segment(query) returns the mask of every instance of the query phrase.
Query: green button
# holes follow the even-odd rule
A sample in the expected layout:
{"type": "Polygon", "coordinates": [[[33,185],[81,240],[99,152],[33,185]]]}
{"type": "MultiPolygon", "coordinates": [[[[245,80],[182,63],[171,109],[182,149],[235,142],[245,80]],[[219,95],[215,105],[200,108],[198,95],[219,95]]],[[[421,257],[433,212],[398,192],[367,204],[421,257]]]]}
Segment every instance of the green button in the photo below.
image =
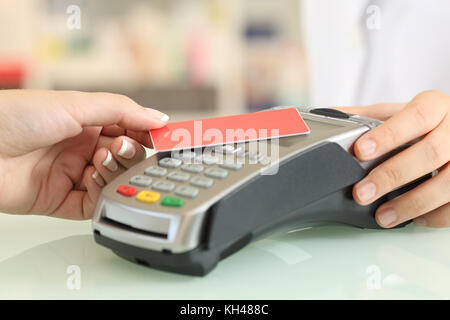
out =
{"type": "Polygon", "coordinates": [[[181,199],[175,197],[167,196],[168,197],[164,197],[161,202],[161,205],[175,207],[179,207],[183,205],[184,203],[185,202],[181,199]]]}

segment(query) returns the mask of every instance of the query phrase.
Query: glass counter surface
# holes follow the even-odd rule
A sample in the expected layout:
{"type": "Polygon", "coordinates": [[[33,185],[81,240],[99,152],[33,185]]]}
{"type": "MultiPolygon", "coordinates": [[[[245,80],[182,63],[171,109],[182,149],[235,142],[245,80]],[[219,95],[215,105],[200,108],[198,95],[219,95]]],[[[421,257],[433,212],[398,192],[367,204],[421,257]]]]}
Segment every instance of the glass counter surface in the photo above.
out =
{"type": "Polygon", "coordinates": [[[45,217],[0,214],[0,299],[7,299],[237,299],[406,299],[421,298],[425,299],[450,298],[450,229],[433,229],[410,225],[402,229],[388,230],[365,230],[343,226],[329,226],[317,227],[274,236],[252,243],[240,251],[220,262],[210,274],[202,278],[175,274],[151,269],[123,260],[108,249],[100,246],[94,242],[89,221],[69,221],[45,217]]]}

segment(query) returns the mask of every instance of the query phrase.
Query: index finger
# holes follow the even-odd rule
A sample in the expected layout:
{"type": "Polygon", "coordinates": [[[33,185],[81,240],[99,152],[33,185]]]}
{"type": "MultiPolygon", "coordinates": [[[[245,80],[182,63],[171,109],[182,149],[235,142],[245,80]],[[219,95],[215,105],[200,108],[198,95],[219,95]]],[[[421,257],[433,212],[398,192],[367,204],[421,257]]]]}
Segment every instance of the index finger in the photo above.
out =
{"type": "Polygon", "coordinates": [[[115,124],[123,128],[140,131],[148,130],[164,126],[168,120],[168,116],[156,110],[142,107],[131,99],[124,95],[100,92],[96,93],[92,93],[68,91],[62,91],[59,98],[62,100],[59,104],[64,107],[81,126],[107,126],[115,124]]]}
{"type": "Polygon", "coordinates": [[[146,131],[166,125],[168,116],[158,111],[140,106],[128,97],[122,95],[105,93],[89,93],[73,91],[17,90],[1,90],[0,95],[0,101],[3,117],[0,117],[3,138],[0,142],[2,153],[11,156],[18,156],[37,149],[53,145],[64,140],[79,135],[86,126],[102,127],[114,125],[127,129],[137,131],[146,131]]]}
{"type": "Polygon", "coordinates": [[[434,91],[429,91],[417,95],[412,101],[408,103],[404,109],[395,114],[384,123],[369,131],[357,140],[354,147],[354,153],[362,161],[370,160],[378,157],[400,146],[426,134],[438,126],[447,113],[447,109],[442,99],[448,99],[443,93],[434,91]]]}

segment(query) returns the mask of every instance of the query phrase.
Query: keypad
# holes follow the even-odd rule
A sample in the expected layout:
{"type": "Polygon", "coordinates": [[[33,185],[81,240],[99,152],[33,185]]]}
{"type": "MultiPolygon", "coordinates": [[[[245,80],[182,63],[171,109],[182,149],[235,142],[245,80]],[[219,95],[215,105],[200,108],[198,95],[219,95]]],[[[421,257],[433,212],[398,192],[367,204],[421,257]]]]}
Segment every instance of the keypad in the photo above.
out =
{"type": "Polygon", "coordinates": [[[157,165],[147,167],[142,174],[138,174],[129,178],[129,185],[122,185],[117,188],[117,192],[126,197],[135,197],[136,201],[148,204],[158,204],[169,207],[181,207],[188,201],[197,197],[206,189],[214,187],[216,182],[220,184],[220,180],[226,179],[233,172],[240,170],[245,162],[244,159],[258,161],[262,158],[262,153],[246,151],[243,143],[239,145],[227,145],[215,147],[211,147],[210,150],[203,154],[198,154],[192,151],[187,150],[172,154],[172,157],[166,157],[159,160],[157,165]],[[160,193],[167,193],[163,198],[160,193]]]}

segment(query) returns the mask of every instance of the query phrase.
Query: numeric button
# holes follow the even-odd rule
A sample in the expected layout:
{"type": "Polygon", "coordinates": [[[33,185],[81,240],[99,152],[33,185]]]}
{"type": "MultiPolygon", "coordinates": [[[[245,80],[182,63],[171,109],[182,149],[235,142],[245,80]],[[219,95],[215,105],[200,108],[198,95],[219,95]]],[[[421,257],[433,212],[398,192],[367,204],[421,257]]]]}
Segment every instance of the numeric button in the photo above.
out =
{"type": "Polygon", "coordinates": [[[219,161],[219,160],[218,156],[208,155],[203,155],[202,158],[202,162],[207,165],[213,165],[218,163],[219,161]]]}
{"type": "Polygon", "coordinates": [[[152,188],[156,190],[166,192],[170,192],[174,190],[175,186],[173,183],[166,181],[158,181],[154,183],[152,188]]]}
{"type": "Polygon", "coordinates": [[[189,180],[190,176],[189,174],[182,172],[172,171],[167,177],[167,179],[174,181],[181,182],[185,182],[189,180]]]}
{"type": "Polygon", "coordinates": [[[210,188],[213,184],[214,183],[212,179],[204,177],[202,177],[196,176],[198,177],[193,177],[190,181],[190,183],[191,185],[203,188],[210,188]]]}
{"type": "Polygon", "coordinates": [[[219,179],[222,179],[227,177],[228,173],[226,170],[218,168],[209,168],[205,170],[205,175],[211,177],[219,179]]]}
{"type": "Polygon", "coordinates": [[[235,146],[230,144],[231,145],[227,145],[219,146],[215,147],[214,151],[217,153],[228,154],[233,154],[237,153],[242,152],[243,148],[242,144],[239,144],[235,146]]]}
{"type": "Polygon", "coordinates": [[[199,191],[199,190],[193,187],[187,186],[180,186],[176,188],[175,193],[177,195],[189,198],[194,198],[198,195],[199,191]]]}
{"type": "Polygon", "coordinates": [[[159,160],[159,165],[163,167],[170,168],[175,168],[179,167],[182,163],[182,160],[178,159],[170,158],[164,158],[159,160]]]}
{"type": "Polygon", "coordinates": [[[220,167],[225,169],[234,170],[238,170],[242,168],[242,163],[238,162],[237,159],[235,161],[231,160],[232,161],[225,161],[224,163],[220,164],[220,167]]]}
{"type": "Polygon", "coordinates": [[[217,153],[228,154],[234,153],[235,149],[233,145],[222,145],[224,146],[219,146],[215,147],[214,151],[217,153]]]}
{"type": "Polygon", "coordinates": [[[149,177],[144,175],[136,175],[132,177],[129,182],[132,186],[133,185],[141,187],[146,187],[150,186],[152,182],[152,178],[149,177]]]}
{"type": "Polygon", "coordinates": [[[204,167],[202,165],[198,164],[184,164],[181,166],[181,170],[192,173],[199,173],[203,171],[204,167]]]}
{"type": "Polygon", "coordinates": [[[160,167],[155,166],[151,166],[147,168],[146,168],[144,173],[147,175],[153,176],[156,177],[162,177],[166,175],[168,170],[160,167]]]}
{"type": "Polygon", "coordinates": [[[176,159],[179,159],[183,161],[188,162],[191,160],[195,159],[195,158],[197,155],[194,151],[186,150],[182,151],[173,151],[172,153],[172,157],[176,159]]]}

